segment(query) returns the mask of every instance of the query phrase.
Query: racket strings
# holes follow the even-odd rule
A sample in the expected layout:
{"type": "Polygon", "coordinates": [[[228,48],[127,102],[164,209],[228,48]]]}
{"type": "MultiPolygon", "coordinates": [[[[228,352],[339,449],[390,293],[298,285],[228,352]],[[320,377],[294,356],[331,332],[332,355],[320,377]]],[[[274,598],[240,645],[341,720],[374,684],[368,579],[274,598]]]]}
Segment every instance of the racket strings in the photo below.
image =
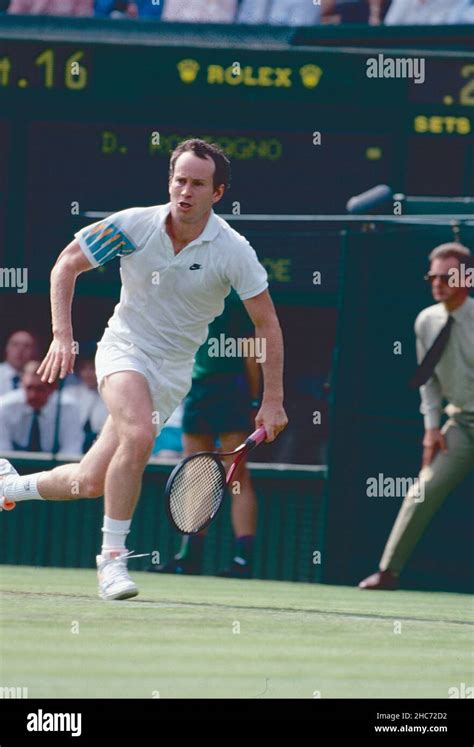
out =
{"type": "Polygon", "coordinates": [[[182,532],[191,534],[199,531],[212,519],[219,507],[222,499],[225,486],[225,475],[221,463],[211,456],[205,455],[199,455],[187,461],[175,475],[169,493],[169,509],[174,522],[182,532]]]}

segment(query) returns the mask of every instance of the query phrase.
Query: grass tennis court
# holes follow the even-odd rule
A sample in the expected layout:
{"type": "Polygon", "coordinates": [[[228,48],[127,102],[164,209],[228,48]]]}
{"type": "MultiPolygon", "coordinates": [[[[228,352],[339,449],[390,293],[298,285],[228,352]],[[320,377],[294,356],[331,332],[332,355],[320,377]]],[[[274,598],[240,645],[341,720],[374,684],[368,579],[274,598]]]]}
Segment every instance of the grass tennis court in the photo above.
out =
{"type": "Polygon", "coordinates": [[[217,697],[240,698],[312,698],[317,690],[322,698],[355,697],[395,697],[448,698],[448,688],[472,684],[472,601],[466,594],[414,592],[363,592],[354,588],[268,581],[246,581],[201,577],[162,576],[132,571],[140,589],[140,596],[132,601],[105,603],[96,597],[95,570],[83,570],[1,566],[1,687],[28,687],[28,697],[114,697],[164,698],[217,697]]]}

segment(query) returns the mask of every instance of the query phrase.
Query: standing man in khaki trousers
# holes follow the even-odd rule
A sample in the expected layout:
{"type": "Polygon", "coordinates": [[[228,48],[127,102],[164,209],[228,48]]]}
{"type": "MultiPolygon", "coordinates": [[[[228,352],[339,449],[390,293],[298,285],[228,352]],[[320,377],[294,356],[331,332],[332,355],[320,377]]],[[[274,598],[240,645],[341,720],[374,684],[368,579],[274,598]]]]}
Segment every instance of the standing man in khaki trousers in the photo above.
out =
{"type": "Polygon", "coordinates": [[[474,263],[470,250],[458,243],[453,242],[437,246],[429,256],[431,266],[425,280],[431,283],[433,297],[437,303],[421,311],[415,322],[418,368],[411,382],[412,387],[420,387],[421,405],[425,428],[422,467],[419,477],[424,489],[424,500],[420,501],[419,485],[412,486],[406,495],[384,550],[379,566],[379,571],[360,582],[359,588],[375,590],[393,590],[399,587],[398,577],[430,521],[447,497],[474,467],[474,298],[468,296],[474,280],[474,263]],[[442,406],[445,400],[449,419],[441,429],[442,406]]]}

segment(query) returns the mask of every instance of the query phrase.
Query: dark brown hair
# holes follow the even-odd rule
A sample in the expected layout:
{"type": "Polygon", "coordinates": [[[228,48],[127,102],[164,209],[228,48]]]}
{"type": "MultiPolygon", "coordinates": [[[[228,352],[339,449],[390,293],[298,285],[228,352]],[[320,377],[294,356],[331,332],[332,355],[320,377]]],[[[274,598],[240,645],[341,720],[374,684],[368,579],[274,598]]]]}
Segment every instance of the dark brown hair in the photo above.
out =
{"type": "Polygon", "coordinates": [[[214,189],[217,189],[222,183],[227,190],[230,185],[230,162],[222,149],[216,144],[207,142],[200,139],[189,139],[180,143],[171,154],[169,170],[169,176],[171,180],[174,173],[176,161],[184,152],[192,152],[198,157],[204,160],[207,156],[214,161],[215,169],[213,180],[214,189]]]}

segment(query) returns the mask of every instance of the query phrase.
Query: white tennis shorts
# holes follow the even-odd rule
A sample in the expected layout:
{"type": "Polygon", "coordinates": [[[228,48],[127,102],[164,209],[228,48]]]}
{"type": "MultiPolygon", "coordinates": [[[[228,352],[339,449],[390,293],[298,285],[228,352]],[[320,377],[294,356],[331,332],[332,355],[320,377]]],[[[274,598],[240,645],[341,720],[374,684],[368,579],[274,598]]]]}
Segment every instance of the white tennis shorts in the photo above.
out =
{"type": "Polygon", "coordinates": [[[102,339],[98,344],[95,362],[99,393],[105,378],[113,373],[124,371],[137,371],[145,376],[150,388],[154,410],[159,413],[159,424],[157,428],[158,432],[184,398],[191,387],[193,359],[178,362],[150,356],[134,344],[129,344],[107,329],[102,339]]]}

